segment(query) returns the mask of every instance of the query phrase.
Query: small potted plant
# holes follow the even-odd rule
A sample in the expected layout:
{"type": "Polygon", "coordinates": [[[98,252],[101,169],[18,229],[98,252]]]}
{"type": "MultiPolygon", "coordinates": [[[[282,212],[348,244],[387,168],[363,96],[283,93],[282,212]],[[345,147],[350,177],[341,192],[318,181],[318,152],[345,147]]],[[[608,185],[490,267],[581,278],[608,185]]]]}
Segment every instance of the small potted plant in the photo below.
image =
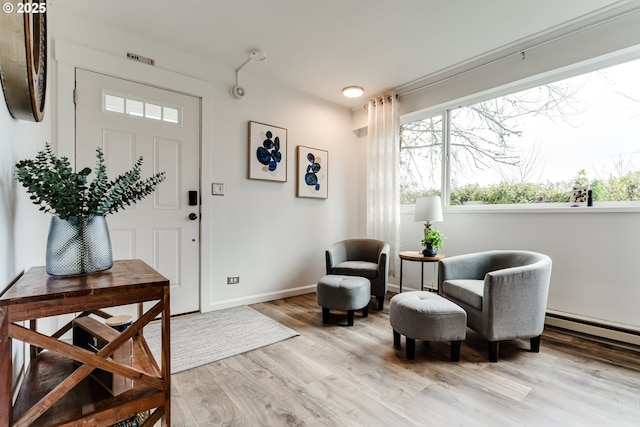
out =
{"type": "Polygon", "coordinates": [[[439,229],[435,228],[427,227],[424,232],[424,239],[422,239],[421,243],[425,248],[422,252],[425,257],[432,257],[436,255],[438,250],[442,248],[443,244],[443,240],[446,238],[439,229]]]}
{"type": "Polygon", "coordinates": [[[97,158],[95,174],[92,182],[88,185],[88,177],[92,170],[87,167],[76,173],[72,168],[68,158],[55,156],[48,142],[44,150],[37,153],[36,158],[19,161],[16,165],[16,179],[26,188],[32,202],[40,207],[41,211],[54,214],[51,220],[47,242],[46,261],[46,272],[51,275],[65,275],[88,274],[109,269],[112,265],[111,244],[105,217],[141,200],[154,192],[158,184],[166,178],[164,172],[158,173],[146,179],[140,179],[143,160],[140,156],[132,169],[111,180],[107,177],[106,166],[102,149],[97,147],[96,154],[97,158]]]}

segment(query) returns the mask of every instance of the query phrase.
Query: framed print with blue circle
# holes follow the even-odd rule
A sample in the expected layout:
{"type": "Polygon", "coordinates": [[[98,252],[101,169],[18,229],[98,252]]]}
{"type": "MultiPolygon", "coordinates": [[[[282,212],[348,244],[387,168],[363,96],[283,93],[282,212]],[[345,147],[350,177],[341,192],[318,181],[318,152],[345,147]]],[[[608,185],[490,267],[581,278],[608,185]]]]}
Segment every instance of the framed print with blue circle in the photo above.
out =
{"type": "Polygon", "coordinates": [[[283,182],[287,182],[287,129],[257,122],[249,121],[249,179],[265,180],[283,182]]]}
{"type": "Polygon", "coordinates": [[[297,185],[297,197],[328,199],[328,151],[304,146],[297,146],[297,168],[298,172],[297,185]]]}

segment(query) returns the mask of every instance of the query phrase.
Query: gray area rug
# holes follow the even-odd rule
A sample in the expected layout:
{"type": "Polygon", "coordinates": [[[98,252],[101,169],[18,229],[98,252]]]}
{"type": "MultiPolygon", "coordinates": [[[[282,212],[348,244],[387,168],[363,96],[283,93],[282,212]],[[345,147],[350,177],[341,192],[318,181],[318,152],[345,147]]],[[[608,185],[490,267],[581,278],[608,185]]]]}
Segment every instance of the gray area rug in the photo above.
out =
{"type": "MultiPolygon", "coordinates": [[[[297,332],[247,306],[240,306],[232,308],[175,318],[171,319],[171,368],[172,374],[180,372],[281,341],[299,335],[297,332]]],[[[144,328],[144,335],[157,361],[160,362],[160,322],[155,322],[144,328]]]]}

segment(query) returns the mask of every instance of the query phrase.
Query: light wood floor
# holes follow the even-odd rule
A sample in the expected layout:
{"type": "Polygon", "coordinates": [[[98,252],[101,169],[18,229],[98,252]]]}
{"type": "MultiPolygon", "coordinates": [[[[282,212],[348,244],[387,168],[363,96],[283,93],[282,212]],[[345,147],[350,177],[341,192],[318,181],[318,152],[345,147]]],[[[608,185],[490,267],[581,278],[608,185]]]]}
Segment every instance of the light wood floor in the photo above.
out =
{"type": "MultiPolygon", "coordinates": [[[[640,354],[552,331],[543,333],[540,353],[530,353],[528,340],[501,343],[499,363],[487,362],[487,343],[470,330],[462,347],[460,363],[449,362],[449,344],[416,342],[416,360],[406,361],[403,337],[402,349],[394,348],[388,313],[388,299],[382,312],[376,311],[373,299],[368,318],[356,317],[354,326],[323,325],[314,293],[270,302],[257,304],[252,307],[299,332],[300,336],[188,371],[173,375],[172,425],[181,426],[527,426],[640,426],[640,354]]],[[[337,322],[346,324],[346,316],[339,312],[332,317],[337,322]]]]}

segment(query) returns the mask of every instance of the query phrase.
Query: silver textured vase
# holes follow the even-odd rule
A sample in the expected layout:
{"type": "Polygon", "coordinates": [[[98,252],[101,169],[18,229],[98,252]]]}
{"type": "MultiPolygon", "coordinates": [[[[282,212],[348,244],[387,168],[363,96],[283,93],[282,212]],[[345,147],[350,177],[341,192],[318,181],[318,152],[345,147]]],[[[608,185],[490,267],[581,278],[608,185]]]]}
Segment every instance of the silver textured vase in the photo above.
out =
{"type": "Polygon", "coordinates": [[[59,276],[89,274],[109,269],[113,263],[110,236],[105,216],[71,217],[64,220],[54,215],[51,220],[48,234],[46,256],[46,270],[49,275],[59,276]]]}

